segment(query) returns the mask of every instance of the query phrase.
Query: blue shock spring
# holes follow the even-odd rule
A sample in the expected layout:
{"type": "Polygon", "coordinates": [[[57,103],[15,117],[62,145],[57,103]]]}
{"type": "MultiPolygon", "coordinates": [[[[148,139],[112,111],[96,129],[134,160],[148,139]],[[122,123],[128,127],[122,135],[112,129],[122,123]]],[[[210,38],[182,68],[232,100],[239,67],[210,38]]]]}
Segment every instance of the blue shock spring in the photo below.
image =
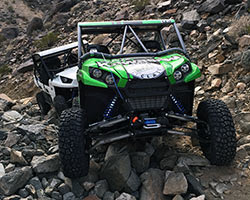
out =
{"type": "Polygon", "coordinates": [[[170,96],[173,102],[182,114],[186,113],[185,112],[185,109],[183,105],[182,105],[180,101],[178,101],[171,93],[170,96]]]}
{"type": "Polygon", "coordinates": [[[110,102],[104,112],[104,119],[109,119],[112,115],[112,113],[118,98],[116,97],[118,96],[114,96],[114,97],[110,102]]]}

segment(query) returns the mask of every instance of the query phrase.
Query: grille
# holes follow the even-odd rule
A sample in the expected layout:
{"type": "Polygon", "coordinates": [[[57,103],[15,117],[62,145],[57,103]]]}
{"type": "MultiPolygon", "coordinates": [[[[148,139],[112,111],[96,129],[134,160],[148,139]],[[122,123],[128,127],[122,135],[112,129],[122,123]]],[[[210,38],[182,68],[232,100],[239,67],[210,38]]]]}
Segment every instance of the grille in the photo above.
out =
{"type": "Polygon", "coordinates": [[[127,102],[132,110],[147,110],[158,109],[164,107],[164,105],[167,99],[169,86],[169,82],[163,76],[162,78],[146,80],[140,80],[136,79],[129,82],[127,84],[126,88],[123,89],[123,93],[125,96],[127,100],[127,102]]]}
{"type": "Polygon", "coordinates": [[[153,109],[162,108],[164,105],[167,99],[167,96],[152,96],[148,97],[141,97],[129,98],[128,101],[129,104],[133,110],[138,110],[153,109]]]}

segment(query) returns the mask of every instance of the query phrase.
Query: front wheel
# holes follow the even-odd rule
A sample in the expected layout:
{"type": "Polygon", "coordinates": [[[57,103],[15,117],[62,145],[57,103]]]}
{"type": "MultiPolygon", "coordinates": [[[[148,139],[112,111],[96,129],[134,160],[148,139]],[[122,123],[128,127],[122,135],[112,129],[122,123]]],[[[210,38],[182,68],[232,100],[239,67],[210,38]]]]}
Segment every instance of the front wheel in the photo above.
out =
{"type": "Polygon", "coordinates": [[[45,98],[44,93],[43,91],[40,92],[36,94],[36,99],[39,107],[42,114],[45,115],[48,113],[51,108],[51,106],[47,103],[45,98]]]}
{"type": "Polygon", "coordinates": [[[65,176],[71,178],[78,178],[84,176],[88,174],[89,164],[89,155],[87,151],[87,138],[84,132],[86,127],[86,118],[85,114],[82,109],[76,108],[69,108],[71,109],[64,110],[60,116],[59,137],[58,144],[59,142],[59,156],[62,164],[62,168],[65,176]]]}
{"type": "Polygon", "coordinates": [[[197,124],[198,134],[200,139],[200,143],[201,149],[206,157],[210,162],[212,164],[221,166],[230,164],[234,158],[236,153],[236,137],[233,119],[231,114],[225,103],[223,101],[215,99],[210,99],[203,101],[199,104],[197,112],[197,116],[199,120],[206,122],[206,124],[200,123],[197,124]]]}

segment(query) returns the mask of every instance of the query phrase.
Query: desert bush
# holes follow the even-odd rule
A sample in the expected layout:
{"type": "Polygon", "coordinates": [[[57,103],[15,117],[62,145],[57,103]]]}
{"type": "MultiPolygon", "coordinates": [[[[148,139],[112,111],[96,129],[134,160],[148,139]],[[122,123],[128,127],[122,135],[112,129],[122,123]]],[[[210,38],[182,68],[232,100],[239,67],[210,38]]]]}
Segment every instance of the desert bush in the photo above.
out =
{"type": "Polygon", "coordinates": [[[0,36],[0,44],[6,40],[6,39],[1,33],[0,36]]]}
{"type": "Polygon", "coordinates": [[[229,35],[235,37],[235,38],[240,37],[247,34],[248,36],[250,33],[250,16],[242,16],[240,19],[233,21],[230,27],[229,31],[229,35]]]}
{"type": "Polygon", "coordinates": [[[4,76],[5,75],[6,75],[12,71],[11,68],[10,68],[6,65],[0,65],[0,78],[4,76]]]}
{"type": "Polygon", "coordinates": [[[144,9],[148,4],[149,6],[150,0],[131,0],[131,2],[134,6],[135,11],[140,11],[144,9]]]}
{"type": "Polygon", "coordinates": [[[49,33],[45,36],[43,37],[39,40],[35,41],[35,46],[40,49],[45,49],[53,46],[57,42],[59,38],[58,37],[59,34],[57,33],[51,32],[49,33]]]}

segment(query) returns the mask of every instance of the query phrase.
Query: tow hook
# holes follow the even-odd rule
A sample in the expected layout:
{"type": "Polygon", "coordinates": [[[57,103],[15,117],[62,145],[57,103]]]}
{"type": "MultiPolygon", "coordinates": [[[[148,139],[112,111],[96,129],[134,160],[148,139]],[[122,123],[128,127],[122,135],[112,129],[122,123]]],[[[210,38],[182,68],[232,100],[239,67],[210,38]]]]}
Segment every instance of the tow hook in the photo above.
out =
{"type": "Polygon", "coordinates": [[[144,123],[143,128],[146,129],[156,129],[161,127],[161,124],[157,123],[156,118],[144,118],[144,123]]]}

